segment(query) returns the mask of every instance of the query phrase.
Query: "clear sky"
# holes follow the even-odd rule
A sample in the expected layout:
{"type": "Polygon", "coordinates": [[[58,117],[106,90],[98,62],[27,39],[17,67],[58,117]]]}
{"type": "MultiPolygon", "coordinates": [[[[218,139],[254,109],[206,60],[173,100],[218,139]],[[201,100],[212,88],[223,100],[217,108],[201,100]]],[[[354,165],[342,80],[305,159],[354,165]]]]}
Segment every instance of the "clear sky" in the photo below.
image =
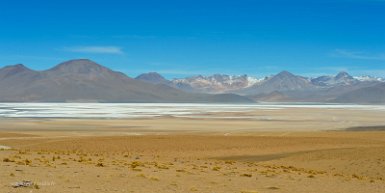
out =
{"type": "Polygon", "coordinates": [[[334,74],[340,71],[347,71],[354,75],[368,75],[385,77],[385,0],[230,0],[160,0],[156,1],[144,0],[91,0],[67,0],[63,1],[45,0],[0,0],[0,66],[22,63],[36,70],[46,69],[66,60],[78,58],[88,58],[113,69],[121,71],[131,76],[135,76],[143,72],[156,71],[169,78],[190,76],[200,74],[207,75],[215,73],[236,74],[246,74],[259,77],[277,73],[284,70],[307,76],[316,76],[322,74],[334,74]]]}

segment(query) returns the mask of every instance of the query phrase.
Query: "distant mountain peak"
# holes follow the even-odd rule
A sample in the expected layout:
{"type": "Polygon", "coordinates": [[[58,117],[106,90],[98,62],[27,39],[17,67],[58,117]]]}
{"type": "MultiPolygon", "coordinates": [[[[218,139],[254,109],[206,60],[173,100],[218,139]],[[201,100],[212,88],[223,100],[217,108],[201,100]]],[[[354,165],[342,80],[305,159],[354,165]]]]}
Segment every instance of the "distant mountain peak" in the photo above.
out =
{"type": "Polygon", "coordinates": [[[283,77],[283,76],[288,77],[294,77],[296,76],[288,71],[281,71],[281,72],[276,75],[276,76],[283,77]]]}
{"type": "Polygon", "coordinates": [[[270,80],[272,79],[273,80],[291,80],[300,79],[304,79],[304,78],[293,74],[287,71],[283,71],[279,73],[274,76],[271,77],[270,80]]]}
{"type": "Polygon", "coordinates": [[[17,65],[12,65],[6,66],[0,69],[0,76],[3,77],[11,76],[17,74],[27,72],[32,72],[34,71],[28,68],[22,64],[15,64],[17,65]]]}
{"type": "Polygon", "coordinates": [[[65,73],[65,72],[70,73],[87,73],[95,71],[101,71],[106,68],[102,66],[91,60],[87,59],[73,59],[75,60],[70,60],[59,64],[50,70],[51,71],[59,71],[65,73]]]}
{"type": "Polygon", "coordinates": [[[359,80],[355,78],[346,72],[342,71],[343,72],[339,72],[337,75],[333,76],[322,76],[315,78],[311,79],[312,83],[318,86],[325,86],[327,87],[339,85],[350,85],[354,84],[359,83],[359,80]]]}
{"type": "Polygon", "coordinates": [[[293,74],[289,72],[290,71],[284,70],[279,73],[277,74],[293,74]]]}
{"type": "Polygon", "coordinates": [[[260,89],[265,93],[269,93],[275,91],[299,90],[311,87],[312,86],[309,81],[305,78],[300,76],[297,76],[287,71],[282,71],[276,75],[264,81],[260,85],[256,85],[256,87],[250,89],[260,89]]]}
{"type": "Polygon", "coordinates": [[[26,68],[25,65],[21,64],[17,64],[13,65],[9,66],[9,67],[22,68],[26,68]]]}
{"type": "Polygon", "coordinates": [[[5,66],[5,67],[1,69],[10,69],[25,70],[31,70],[22,64],[16,64],[14,65],[5,66]]]}
{"type": "Polygon", "coordinates": [[[74,66],[80,66],[78,65],[87,66],[102,66],[93,61],[89,59],[72,59],[74,60],[69,60],[61,63],[58,65],[57,66],[57,67],[74,66]]]}
{"type": "Polygon", "coordinates": [[[155,72],[147,72],[149,73],[145,73],[141,74],[134,79],[138,80],[143,81],[154,84],[164,84],[168,85],[170,82],[161,75],[159,73],[155,72]]]}
{"type": "Polygon", "coordinates": [[[163,78],[163,76],[156,72],[147,72],[149,73],[144,73],[139,75],[138,77],[137,75],[137,78],[142,77],[148,76],[159,77],[163,78]]]}
{"type": "Polygon", "coordinates": [[[335,79],[347,78],[351,78],[352,80],[353,77],[351,75],[344,71],[340,72],[335,76],[335,79]]]}

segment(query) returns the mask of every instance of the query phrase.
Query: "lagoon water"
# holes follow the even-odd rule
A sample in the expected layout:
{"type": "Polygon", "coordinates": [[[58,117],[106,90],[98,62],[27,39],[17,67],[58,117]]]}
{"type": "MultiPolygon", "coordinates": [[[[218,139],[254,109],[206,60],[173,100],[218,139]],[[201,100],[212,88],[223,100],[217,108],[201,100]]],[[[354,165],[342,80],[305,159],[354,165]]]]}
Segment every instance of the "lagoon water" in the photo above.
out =
{"type": "Polygon", "coordinates": [[[3,118],[143,118],[164,116],[185,117],[203,116],[208,113],[227,112],[242,112],[264,110],[278,110],[288,108],[317,108],[336,109],[359,110],[366,110],[385,111],[385,105],[354,105],[332,104],[318,104],[294,103],[290,104],[284,103],[245,104],[202,104],[160,103],[0,103],[0,117],[3,118]]]}

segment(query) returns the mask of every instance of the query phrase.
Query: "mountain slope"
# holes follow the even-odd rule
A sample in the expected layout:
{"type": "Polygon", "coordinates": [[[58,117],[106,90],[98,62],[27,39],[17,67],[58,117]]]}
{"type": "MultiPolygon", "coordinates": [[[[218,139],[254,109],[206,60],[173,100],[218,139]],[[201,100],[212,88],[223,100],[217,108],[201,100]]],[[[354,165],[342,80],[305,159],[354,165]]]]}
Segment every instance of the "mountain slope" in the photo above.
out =
{"type": "Polygon", "coordinates": [[[333,102],[355,103],[385,103],[385,83],[381,83],[383,84],[378,84],[374,86],[366,87],[355,90],[348,92],[345,93],[337,97],[333,102]]]}
{"type": "Polygon", "coordinates": [[[60,64],[46,71],[33,71],[19,65],[7,67],[0,69],[0,102],[55,102],[78,101],[109,102],[221,102],[225,101],[230,102],[251,102],[247,97],[235,96],[230,99],[227,97],[215,96],[204,94],[195,94],[186,93],[171,87],[163,85],[155,85],[133,79],[128,77],[122,73],[113,71],[98,64],[92,61],[84,59],[72,60],[60,64]]]}
{"type": "Polygon", "coordinates": [[[288,101],[288,97],[282,93],[278,91],[273,91],[273,92],[266,94],[261,94],[249,96],[249,98],[251,98],[256,101],[265,102],[275,102],[284,101],[288,101]]]}

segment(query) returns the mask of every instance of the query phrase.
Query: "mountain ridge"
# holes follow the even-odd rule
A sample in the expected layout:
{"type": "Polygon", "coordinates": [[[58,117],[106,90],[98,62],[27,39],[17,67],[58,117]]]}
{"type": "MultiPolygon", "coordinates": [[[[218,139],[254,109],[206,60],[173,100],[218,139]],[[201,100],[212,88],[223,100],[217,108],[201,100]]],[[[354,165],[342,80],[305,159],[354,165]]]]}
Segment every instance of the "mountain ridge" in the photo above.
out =
{"type": "MultiPolygon", "coordinates": [[[[39,71],[19,70],[8,75],[8,68],[2,68],[0,71],[0,76],[3,77],[0,82],[0,102],[56,102],[79,101],[110,102],[214,102],[224,102],[239,103],[252,102],[249,98],[236,95],[221,96],[202,94],[187,93],[168,86],[158,86],[133,79],[120,72],[113,71],[90,60],[81,59],[77,60],[70,60],[59,64],[47,70],[39,71]]],[[[15,69],[21,67],[16,65],[15,69]]]]}
{"type": "Polygon", "coordinates": [[[114,102],[227,102],[233,103],[258,102],[268,101],[273,102],[313,102],[372,103],[385,103],[385,97],[382,93],[383,87],[384,79],[366,76],[360,77],[354,77],[346,72],[341,72],[333,76],[324,76],[309,78],[293,74],[286,71],[260,79],[246,75],[237,76],[222,74],[214,74],[210,76],[197,76],[168,80],[156,72],[145,73],[133,78],[117,71],[112,70],[88,59],[76,59],[63,62],[47,70],[35,71],[21,64],[6,66],[0,69],[0,102],[56,102],[79,101],[114,102]]]}
{"type": "MultiPolygon", "coordinates": [[[[169,80],[165,79],[167,85],[187,92],[200,93],[233,93],[246,96],[256,101],[265,102],[333,102],[341,95],[360,89],[373,86],[378,83],[385,82],[383,79],[366,76],[362,77],[354,77],[346,72],[340,72],[334,76],[330,75],[311,78],[295,75],[287,71],[283,71],[278,74],[266,77],[263,79],[252,78],[258,81],[255,81],[251,84],[233,84],[229,86],[228,83],[229,77],[235,77],[244,81],[251,78],[247,75],[235,76],[219,74],[215,74],[210,76],[204,76],[200,75],[186,78],[169,80]]],[[[344,102],[344,100],[337,100],[340,102],[344,102]]],[[[385,96],[376,96],[382,98],[385,96]]],[[[376,95],[374,91],[372,95],[376,95]]]]}

